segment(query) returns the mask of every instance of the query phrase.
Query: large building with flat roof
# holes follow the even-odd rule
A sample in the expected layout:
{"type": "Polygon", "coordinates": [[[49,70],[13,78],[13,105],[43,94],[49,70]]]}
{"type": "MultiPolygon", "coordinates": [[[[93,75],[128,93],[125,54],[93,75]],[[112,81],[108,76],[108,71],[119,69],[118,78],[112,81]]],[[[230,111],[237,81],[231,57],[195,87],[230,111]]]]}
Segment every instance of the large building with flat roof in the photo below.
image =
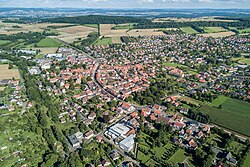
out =
{"type": "Polygon", "coordinates": [[[106,134],[110,136],[110,137],[114,139],[118,137],[122,137],[124,138],[128,137],[126,135],[130,130],[130,128],[122,124],[118,123],[116,124],[109,129],[106,134]]]}

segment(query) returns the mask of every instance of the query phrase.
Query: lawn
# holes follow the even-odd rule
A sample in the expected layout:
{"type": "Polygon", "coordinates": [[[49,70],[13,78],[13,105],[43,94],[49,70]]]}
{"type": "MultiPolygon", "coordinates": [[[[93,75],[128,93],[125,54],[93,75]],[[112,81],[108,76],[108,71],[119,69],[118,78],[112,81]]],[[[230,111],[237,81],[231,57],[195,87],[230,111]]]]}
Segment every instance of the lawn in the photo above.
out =
{"type": "Polygon", "coordinates": [[[245,160],[244,165],[243,163],[242,167],[249,167],[250,165],[250,151],[249,151],[245,160]]]}
{"type": "Polygon", "coordinates": [[[181,163],[185,160],[187,156],[185,155],[185,151],[183,149],[179,149],[179,150],[175,152],[175,153],[169,160],[169,161],[175,163],[173,164],[181,163]]]}
{"type": "Polygon", "coordinates": [[[10,42],[9,40],[0,40],[0,45],[4,45],[10,42]]]}
{"type": "Polygon", "coordinates": [[[151,157],[146,155],[140,151],[138,151],[137,159],[138,158],[143,164],[147,164],[146,163],[150,158],[151,157]]]}
{"type": "Polygon", "coordinates": [[[221,27],[201,27],[205,32],[206,33],[210,33],[223,32],[227,31],[227,30],[221,27]]]}
{"type": "Polygon", "coordinates": [[[39,42],[37,44],[38,47],[59,47],[60,45],[60,43],[51,38],[45,38],[43,39],[39,42]]]}
{"type": "MultiPolygon", "coordinates": [[[[223,109],[220,109],[206,105],[202,106],[199,110],[201,112],[210,116],[211,120],[211,122],[218,125],[223,127],[237,132],[247,136],[250,136],[250,126],[249,121],[250,123],[250,118],[245,116],[246,112],[241,112],[238,109],[237,115],[234,111],[234,109],[241,108],[241,111],[245,108],[243,107],[239,107],[233,106],[233,104],[228,104],[229,101],[227,100],[221,105],[228,108],[232,110],[228,111],[223,109]],[[225,106],[225,102],[228,105],[228,106],[225,106]],[[230,107],[229,107],[230,105],[232,106],[230,107]]],[[[239,104],[238,102],[237,105],[239,104]]]]}
{"type": "Polygon", "coordinates": [[[220,96],[212,101],[211,105],[215,107],[219,107],[219,105],[220,105],[226,101],[226,100],[230,98],[227,97],[222,95],[223,96],[220,96]]]}
{"type": "Polygon", "coordinates": [[[192,28],[190,27],[182,27],[181,29],[184,33],[193,34],[197,34],[198,32],[192,28]]]}
{"type": "Polygon", "coordinates": [[[244,150],[246,146],[236,141],[232,141],[230,144],[230,150],[234,153],[232,154],[239,155],[240,155],[242,150],[244,150]]]}
{"type": "Polygon", "coordinates": [[[112,44],[112,38],[100,38],[102,39],[97,39],[97,41],[95,41],[94,45],[107,45],[112,44]]]}

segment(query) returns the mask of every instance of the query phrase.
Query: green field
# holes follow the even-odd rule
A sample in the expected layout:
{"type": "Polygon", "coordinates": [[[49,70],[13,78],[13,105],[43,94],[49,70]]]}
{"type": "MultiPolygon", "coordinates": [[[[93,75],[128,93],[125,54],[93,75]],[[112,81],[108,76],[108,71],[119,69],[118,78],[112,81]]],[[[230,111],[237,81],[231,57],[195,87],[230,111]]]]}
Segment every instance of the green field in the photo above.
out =
{"type": "Polygon", "coordinates": [[[244,59],[240,59],[239,62],[245,64],[250,65],[250,58],[242,58],[244,59]]]}
{"type": "Polygon", "coordinates": [[[98,24],[83,24],[83,26],[94,28],[98,28],[98,24]]]}
{"type": "Polygon", "coordinates": [[[60,43],[51,38],[45,38],[43,39],[39,42],[37,44],[38,47],[59,47],[60,45],[60,43]]]}
{"type": "Polygon", "coordinates": [[[184,33],[193,34],[197,34],[198,32],[192,28],[190,27],[182,27],[181,29],[184,33]]]}
{"type": "Polygon", "coordinates": [[[222,104],[222,109],[220,109],[206,105],[202,106],[199,110],[201,112],[210,116],[211,120],[212,123],[216,124],[225,128],[229,129],[247,136],[250,136],[250,126],[249,121],[250,123],[250,118],[245,116],[247,113],[248,112],[244,110],[245,106],[243,107],[240,106],[240,103],[227,104],[231,102],[227,100],[222,104]],[[229,111],[224,109],[230,109],[229,111]],[[232,106],[235,105],[237,106],[232,106]]]}
{"type": "Polygon", "coordinates": [[[249,151],[245,160],[244,165],[243,163],[242,167],[249,167],[250,165],[250,151],[249,151]]]}
{"type": "Polygon", "coordinates": [[[175,153],[169,160],[169,161],[175,163],[173,164],[181,163],[185,160],[187,156],[185,155],[185,151],[183,149],[179,149],[179,150],[175,152],[175,153]]]}
{"type": "Polygon", "coordinates": [[[129,23],[125,24],[118,24],[111,28],[116,30],[121,29],[133,29],[134,28],[134,24],[136,23],[129,23]]]}
{"type": "Polygon", "coordinates": [[[181,64],[175,63],[166,62],[162,63],[163,66],[174,67],[178,67],[178,68],[187,70],[190,74],[197,74],[197,71],[193,69],[192,69],[189,67],[181,64]]]}
{"type": "Polygon", "coordinates": [[[226,101],[228,99],[230,99],[228,97],[224,96],[219,96],[219,97],[212,101],[211,105],[215,107],[219,107],[219,105],[220,105],[226,101]]]}
{"type": "Polygon", "coordinates": [[[210,33],[223,32],[227,31],[227,30],[221,27],[201,27],[205,32],[206,33],[210,33]]]}
{"type": "Polygon", "coordinates": [[[250,33],[250,28],[245,28],[247,29],[238,30],[238,32],[242,34],[243,33],[250,33]]]}
{"type": "Polygon", "coordinates": [[[0,40],[0,45],[4,45],[10,42],[9,40],[0,40]]]}
{"type": "Polygon", "coordinates": [[[112,44],[112,39],[110,38],[100,38],[102,39],[97,39],[97,41],[95,41],[94,45],[107,45],[112,44]]]}

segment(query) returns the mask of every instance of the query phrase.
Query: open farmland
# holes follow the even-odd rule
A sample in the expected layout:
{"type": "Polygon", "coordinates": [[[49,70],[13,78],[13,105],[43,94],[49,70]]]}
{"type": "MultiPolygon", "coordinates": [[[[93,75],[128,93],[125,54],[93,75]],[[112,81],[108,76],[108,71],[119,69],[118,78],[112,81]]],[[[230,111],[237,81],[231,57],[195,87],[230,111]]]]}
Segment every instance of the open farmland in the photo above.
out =
{"type": "Polygon", "coordinates": [[[45,38],[43,39],[39,42],[37,44],[38,47],[59,47],[60,45],[60,43],[51,38],[45,38]]]}
{"type": "Polygon", "coordinates": [[[184,27],[180,29],[185,33],[190,34],[197,34],[198,32],[192,28],[190,27],[184,27]]]}
{"type": "Polygon", "coordinates": [[[0,69],[1,73],[0,74],[0,80],[6,79],[10,79],[14,78],[16,79],[20,79],[20,77],[18,69],[9,69],[8,70],[9,66],[8,64],[2,64],[1,66],[0,64],[0,69]]]}
{"type": "Polygon", "coordinates": [[[0,40],[0,45],[4,45],[10,42],[9,40],[0,40]]]}
{"type": "Polygon", "coordinates": [[[68,27],[56,29],[58,32],[59,30],[60,35],[53,38],[57,38],[63,41],[71,43],[78,40],[80,38],[86,38],[89,34],[93,32],[97,32],[97,29],[92,27],[82,26],[70,26],[72,27],[68,27]]]}
{"type": "Polygon", "coordinates": [[[212,106],[217,107],[218,107],[227,100],[230,99],[228,97],[224,96],[219,96],[219,97],[213,100],[211,104],[212,106]]]}
{"type": "Polygon", "coordinates": [[[0,30],[0,34],[7,34],[7,35],[20,33],[21,32],[26,32],[26,33],[30,31],[35,32],[43,32],[45,30],[50,29],[50,27],[57,26],[67,26],[72,24],[60,23],[44,23],[30,24],[26,24],[10,23],[6,23],[0,22],[1,29],[0,30]],[[18,26],[18,28],[13,28],[13,26],[18,26]]]}
{"type": "Polygon", "coordinates": [[[113,29],[111,28],[115,26],[114,24],[101,24],[100,26],[100,30],[101,36],[110,37],[113,39],[111,40],[115,42],[113,43],[121,43],[120,37],[123,36],[131,36],[135,37],[140,36],[152,36],[163,35],[165,34],[161,31],[163,30],[153,29],[113,29]]]}
{"type": "Polygon", "coordinates": [[[211,33],[222,32],[229,31],[221,27],[201,27],[206,33],[211,33]]]}
{"type": "Polygon", "coordinates": [[[242,59],[239,60],[240,63],[250,65],[250,58],[244,58],[242,59]]]}
{"type": "Polygon", "coordinates": [[[217,108],[206,105],[204,105],[198,110],[201,112],[210,116],[211,120],[212,123],[216,124],[225,128],[229,129],[247,136],[250,136],[250,123],[249,125],[250,118],[248,117],[246,117],[240,114],[240,112],[237,114],[234,112],[227,111],[223,109],[217,109],[217,108]]]}
{"type": "Polygon", "coordinates": [[[218,19],[215,17],[207,17],[191,18],[173,18],[167,17],[169,18],[157,18],[152,21],[155,22],[168,22],[172,21],[179,22],[192,22],[203,21],[207,21],[209,22],[214,21],[229,22],[234,22],[237,20],[230,20],[218,19]]]}
{"type": "Polygon", "coordinates": [[[222,37],[231,36],[235,34],[234,32],[228,31],[226,32],[220,32],[214,33],[210,33],[198,34],[205,37],[221,38],[219,37],[222,37]]]}
{"type": "Polygon", "coordinates": [[[103,37],[105,38],[98,38],[96,42],[95,41],[94,45],[107,45],[112,44],[112,38],[108,37],[103,37]]]}

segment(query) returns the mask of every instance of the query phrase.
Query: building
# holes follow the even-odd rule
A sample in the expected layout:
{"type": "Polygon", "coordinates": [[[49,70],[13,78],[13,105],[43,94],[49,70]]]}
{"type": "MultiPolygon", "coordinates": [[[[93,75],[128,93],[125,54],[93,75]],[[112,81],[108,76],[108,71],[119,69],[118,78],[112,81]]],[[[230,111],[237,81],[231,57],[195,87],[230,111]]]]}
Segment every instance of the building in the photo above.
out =
{"type": "Polygon", "coordinates": [[[121,136],[121,137],[125,138],[127,137],[126,135],[130,130],[131,129],[126,126],[122,124],[118,123],[113,126],[111,127],[110,128],[107,133],[107,135],[108,135],[112,138],[114,139],[121,136]]]}
{"type": "Polygon", "coordinates": [[[134,145],[134,140],[135,136],[136,135],[132,134],[131,135],[124,139],[119,143],[119,145],[124,151],[129,152],[133,149],[134,145]]]}
{"type": "Polygon", "coordinates": [[[76,136],[75,135],[75,134],[68,136],[68,138],[72,146],[76,148],[80,147],[80,143],[76,136]]]}

